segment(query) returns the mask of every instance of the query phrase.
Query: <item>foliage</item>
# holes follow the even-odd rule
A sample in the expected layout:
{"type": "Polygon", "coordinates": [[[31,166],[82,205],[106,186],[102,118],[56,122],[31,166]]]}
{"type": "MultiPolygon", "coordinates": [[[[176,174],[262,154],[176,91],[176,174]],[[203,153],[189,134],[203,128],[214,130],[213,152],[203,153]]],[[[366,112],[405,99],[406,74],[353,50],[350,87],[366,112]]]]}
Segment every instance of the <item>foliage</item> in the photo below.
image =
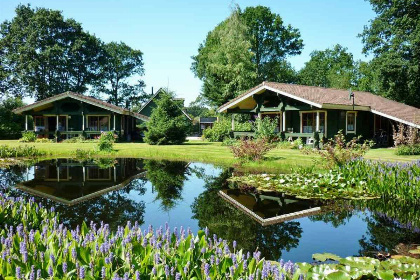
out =
{"type": "Polygon", "coordinates": [[[103,45],[103,53],[100,62],[100,81],[95,86],[96,91],[101,94],[105,94],[108,102],[118,106],[131,106],[136,105],[147,100],[150,96],[144,93],[145,82],[139,79],[135,85],[132,85],[127,81],[131,78],[144,75],[143,53],[139,50],[135,50],[124,43],[111,42],[103,45]]]}
{"type": "Polygon", "coordinates": [[[76,149],[73,153],[73,156],[78,160],[86,160],[90,159],[95,155],[95,151],[91,150],[80,149],[76,149]]]}
{"type": "Polygon", "coordinates": [[[50,143],[55,142],[51,139],[47,138],[37,138],[35,142],[38,143],[50,143]]]}
{"type": "Polygon", "coordinates": [[[0,139],[16,139],[20,137],[21,131],[25,128],[23,127],[25,116],[15,114],[11,111],[19,107],[24,106],[24,104],[21,99],[6,95],[4,98],[0,97],[0,139]]]}
{"type": "Polygon", "coordinates": [[[238,140],[233,138],[228,137],[230,138],[225,138],[222,143],[222,146],[233,146],[238,144],[238,140]]]}
{"type": "Polygon", "coordinates": [[[299,72],[299,81],[301,84],[315,86],[347,89],[351,87],[355,79],[354,74],[354,66],[353,55],[347,51],[347,49],[338,44],[331,49],[327,49],[324,51],[314,51],[310,54],[311,58],[299,72]]]}
{"type": "MultiPolygon", "coordinates": [[[[138,279],[142,278],[147,279],[220,279],[230,274],[233,279],[237,279],[263,273],[267,279],[273,279],[282,272],[287,279],[291,279],[294,274],[299,275],[298,267],[290,262],[277,264],[260,259],[258,250],[252,256],[237,249],[235,242],[231,248],[226,241],[208,235],[208,231],[199,231],[196,236],[190,232],[186,233],[183,228],[172,231],[167,225],[156,230],[151,227],[143,232],[136,222],[133,226],[129,221],[125,227],[119,227],[116,233],[110,231],[109,226],[102,223],[98,226],[92,222],[89,228],[85,223],[72,230],[59,223],[59,218],[52,213],[47,219],[42,219],[38,228],[32,229],[28,226],[26,212],[36,216],[38,205],[31,202],[25,205],[24,201],[1,197],[0,212],[9,217],[12,209],[16,209],[16,220],[10,221],[8,225],[22,224],[5,228],[0,234],[4,241],[0,246],[0,250],[3,257],[0,261],[0,271],[2,276],[6,277],[48,279],[46,278],[69,279],[93,279],[104,278],[109,279],[119,277],[138,279]]],[[[41,213],[46,212],[42,208],[41,213]]]]}
{"type": "Polygon", "coordinates": [[[254,140],[250,139],[242,139],[235,145],[229,147],[233,154],[235,158],[237,158],[241,161],[258,161],[262,159],[267,153],[275,147],[274,145],[264,138],[254,140]]]}
{"type": "Polygon", "coordinates": [[[0,158],[8,158],[29,157],[37,157],[46,155],[46,152],[42,151],[40,151],[33,146],[29,146],[25,145],[25,146],[10,147],[7,145],[1,145],[0,148],[0,158]]]}
{"type": "Polygon", "coordinates": [[[336,261],[338,263],[327,263],[316,265],[312,265],[305,263],[299,265],[301,270],[306,275],[307,279],[415,279],[419,277],[420,265],[420,261],[413,258],[405,257],[397,259],[391,259],[383,261],[367,257],[350,257],[344,258],[328,253],[322,254],[314,254],[313,258],[319,261],[332,260],[336,261]]]}
{"type": "Polygon", "coordinates": [[[416,1],[392,1],[392,3],[386,0],[369,0],[377,17],[370,21],[370,25],[365,27],[361,35],[364,45],[364,54],[373,54],[372,63],[377,72],[379,89],[377,91],[394,100],[418,107],[420,106],[420,96],[418,93],[420,90],[419,68],[420,60],[420,40],[420,14],[419,3],[416,1]]]}
{"type": "Polygon", "coordinates": [[[219,120],[215,122],[212,128],[209,128],[203,131],[203,137],[207,140],[211,142],[220,142],[229,137],[229,136],[231,132],[231,122],[226,118],[219,118],[219,120]]]}
{"type": "Polygon", "coordinates": [[[10,20],[4,21],[0,29],[0,79],[0,91],[16,96],[30,96],[40,100],[62,92],[69,91],[84,93],[90,85],[97,81],[101,46],[100,40],[83,30],[81,24],[72,19],[65,19],[60,11],[43,8],[34,9],[27,5],[19,5],[16,9],[16,15],[10,20]]]}
{"type": "Polygon", "coordinates": [[[420,144],[415,144],[413,145],[402,145],[397,147],[396,152],[397,155],[420,155],[420,144]]]}
{"type": "Polygon", "coordinates": [[[79,136],[66,139],[63,140],[62,143],[81,143],[93,141],[94,140],[87,140],[83,135],[79,135],[79,136]]]}
{"type": "Polygon", "coordinates": [[[203,94],[199,94],[196,99],[189,104],[189,106],[185,108],[186,113],[192,117],[194,118],[199,117],[214,117],[215,113],[212,109],[208,108],[208,104],[207,103],[202,95],[203,94]]]}
{"type": "Polygon", "coordinates": [[[366,141],[362,144],[359,143],[362,136],[355,137],[347,142],[341,130],[334,137],[334,139],[330,139],[327,143],[325,143],[322,150],[316,150],[316,153],[319,153],[324,160],[325,158],[326,164],[330,167],[341,166],[355,159],[363,156],[374,144],[372,141],[366,141]]]}
{"type": "Polygon", "coordinates": [[[113,145],[117,139],[119,137],[112,131],[108,131],[106,132],[101,132],[101,133],[98,144],[97,145],[99,151],[101,151],[110,152],[114,150],[113,145]]]}
{"type": "Polygon", "coordinates": [[[412,201],[417,201],[420,196],[420,161],[416,161],[411,163],[385,162],[378,162],[358,159],[347,163],[347,164],[339,168],[339,172],[346,178],[357,178],[366,181],[366,187],[369,191],[380,195],[384,197],[399,199],[414,202],[412,201]]]}
{"type": "Polygon", "coordinates": [[[160,99],[156,101],[157,106],[153,111],[151,115],[150,120],[147,124],[147,130],[145,133],[145,140],[148,144],[155,145],[168,145],[179,144],[184,143],[191,124],[187,118],[186,118],[181,109],[173,99],[169,93],[163,92],[160,99]]]}
{"type": "Polygon", "coordinates": [[[229,181],[237,183],[241,186],[251,186],[258,189],[275,191],[300,198],[309,199],[324,199],[328,200],[341,199],[363,199],[377,197],[378,195],[367,190],[365,181],[356,177],[350,177],[344,176],[339,172],[335,171],[331,171],[327,173],[298,173],[273,175],[267,174],[252,174],[244,176],[236,176],[229,179],[229,181]]]}
{"type": "Polygon", "coordinates": [[[417,128],[399,123],[398,125],[394,126],[393,127],[393,136],[394,146],[397,147],[402,145],[411,146],[415,145],[420,144],[420,130],[417,128]]]}
{"type": "Polygon", "coordinates": [[[254,55],[252,61],[256,68],[257,74],[255,84],[265,81],[282,82],[290,83],[296,81],[294,70],[286,60],[287,56],[300,55],[303,48],[303,43],[298,29],[284,23],[280,15],[272,12],[269,7],[260,6],[248,7],[242,12],[240,16],[247,27],[247,34],[251,44],[251,51],[254,55]]]}
{"type": "Polygon", "coordinates": [[[167,161],[145,160],[145,168],[147,171],[146,177],[153,185],[154,189],[157,193],[156,199],[160,200],[163,211],[168,211],[172,209],[178,202],[182,200],[182,192],[184,184],[186,177],[185,175],[188,170],[188,165],[184,162],[171,161],[167,161]]]}
{"type": "Polygon", "coordinates": [[[37,140],[37,136],[35,132],[31,131],[26,131],[22,133],[22,138],[19,139],[19,142],[29,143],[30,142],[35,142],[37,140]]]}
{"type": "Polygon", "coordinates": [[[273,119],[268,117],[264,117],[266,118],[257,118],[254,124],[254,129],[256,137],[265,139],[269,141],[273,140],[277,135],[275,131],[276,128],[278,124],[279,120],[277,117],[273,119]]]}
{"type": "Polygon", "coordinates": [[[193,62],[191,69],[198,78],[203,81],[203,97],[209,101],[210,105],[219,106],[238,95],[241,91],[246,90],[254,85],[256,75],[255,66],[252,62],[253,53],[250,51],[251,45],[248,39],[247,28],[243,20],[240,15],[240,11],[237,7],[227,19],[220,23],[215,29],[208,33],[205,41],[199,46],[197,55],[193,56],[193,62]]]}

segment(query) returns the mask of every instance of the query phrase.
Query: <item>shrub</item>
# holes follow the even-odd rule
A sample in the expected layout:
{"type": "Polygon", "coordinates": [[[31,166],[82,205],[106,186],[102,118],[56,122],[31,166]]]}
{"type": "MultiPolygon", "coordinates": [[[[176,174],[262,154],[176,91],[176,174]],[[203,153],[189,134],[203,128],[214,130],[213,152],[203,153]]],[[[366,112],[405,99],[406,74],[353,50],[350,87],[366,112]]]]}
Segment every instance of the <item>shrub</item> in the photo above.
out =
{"type": "Polygon", "coordinates": [[[405,125],[401,123],[400,122],[397,126],[393,126],[393,135],[394,147],[398,147],[402,145],[410,146],[418,144],[420,144],[420,134],[419,129],[418,129],[414,127],[405,125]]]}
{"type": "Polygon", "coordinates": [[[292,149],[301,149],[304,145],[302,138],[298,137],[298,138],[291,142],[292,149]]]}
{"type": "MultiPolygon", "coordinates": [[[[82,135],[78,135],[80,136],[70,138],[68,139],[63,140],[62,143],[83,143],[88,141],[90,140],[86,140],[86,138],[82,135]]],[[[91,139],[90,141],[92,141],[91,139]]]]}
{"type": "Polygon", "coordinates": [[[189,133],[191,123],[185,116],[179,106],[173,100],[172,96],[168,94],[162,94],[160,99],[156,101],[157,106],[153,111],[151,115],[150,120],[147,124],[147,130],[145,133],[145,142],[152,145],[180,144],[185,142],[188,131],[189,133]]]}
{"type": "Polygon", "coordinates": [[[277,137],[277,132],[276,134],[275,130],[278,125],[279,120],[277,117],[273,119],[268,117],[264,117],[266,118],[257,118],[254,124],[254,130],[257,138],[263,138],[267,139],[272,140],[276,137],[277,137]]]}
{"type": "Polygon", "coordinates": [[[396,154],[399,155],[420,155],[420,144],[415,144],[413,145],[401,145],[396,148],[396,154]]]}
{"type": "Polygon", "coordinates": [[[39,138],[34,142],[39,143],[49,143],[54,142],[50,139],[46,138],[39,138]]]}
{"type": "Polygon", "coordinates": [[[237,144],[238,142],[239,141],[233,138],[225,138],[222,143],[222,146],[233,146],[237,144]]]}
{"type": "Polygon", "coordinates": [[[30,142],[35,142],[37,139],[37,134],[36,136],[35,132],[31,131],[26,131],[22,133],[22,138],[19,139],[19,142],[29,143],[30,142]]]}
{"type": "Polygon", "coordinates": [[[116,140],[118,136],[111,131],[107,131],[109,132],[102,132],[100,136],[99,141],[97,145],[99,151],[106,151],[108,152],[113,151],[113,145],[116,140]]]}
{"type": "Polygon", "coordinates": [[[7,158],[28,157],[33,157],[42,156],[46,155],[46,152],[40,151],[33,146],[24,146],[10,147],[6,145],[2,145],[1,147],[0,145],[0,158],[7,158]]]}
{"type": "Polygon", "coordinates": [[[203,137],[207,140],[211,142],[220,142],[229,137],[232,130],[231,129],[231,123],[228,119],[224,118],[219,118],[219,120],[215,122],[212,128],[207,128],[209,129],[204,130],[203,137]]]}
{"type": "Polygon", "coordinates": [[[330,139],[327,143],[324,144],[323,150],[314,150],[320,154],[322,158],[326,160],[327,167],[341,166],[355,159],[363,156],[374,144],[372,141],[365,141],[363,144],[359,143],[361,136],[354,138],[347,142],[341,130],[334,137],[334,139],[330,139]]]}
{"type": "Polygon", "coordinates": [[[239,141],[237,145],[230,146],[230,148],[235,158],[237,158],[241,161],[249,161],[253,160],[254,161],[261,160],[265,154],[267,154],[270,150],[274,148],[273,144],[269,143],[267,139],[261,138],[262,139],[251,140],[243,139],[239,141]]]}
{"type": "Polygon", "coordinates": [[[95,152],[91,150],[77,149],[73,152],[75,158],[78,160],[86,160],[92,158],[95,154],[95,152]]]}

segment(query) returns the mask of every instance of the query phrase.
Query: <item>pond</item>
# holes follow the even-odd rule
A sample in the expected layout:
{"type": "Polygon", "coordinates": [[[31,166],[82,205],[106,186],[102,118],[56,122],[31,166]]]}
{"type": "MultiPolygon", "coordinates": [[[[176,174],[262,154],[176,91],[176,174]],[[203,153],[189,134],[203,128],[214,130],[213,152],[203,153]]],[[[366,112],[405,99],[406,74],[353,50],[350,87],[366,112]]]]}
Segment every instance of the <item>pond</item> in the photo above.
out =
{"type": "Polygon", "coordinates": [[[302,200],[272,193],[255,193],[249,190],[231,189],[226,180],[232,175],[233,170],[219,168],[209,164],[135,159],[126,158],[122,159],[102,159],[80,162],[69,159],[59,159],[39,162],[28,166],[13,166],[7,169],[0,169],[0,185],[13,195],[32,196],[38,201],[49,207],[54,207],[60,214],[61,221],[71,226],[75,226],[83,221],[104,222],[115,228],[129,221],[137,221],[145,227],[151,225],[158,227],[168,222],[171,227],[190,227],[193,233],[208,226],[210,232],[230,241],[237,240],[238,247],[249,250],[259,249],[267,259],[276,260],[283,259],[298,262],[306,261],[311,262],[313,253],[329,252],[344,256],[374,255],[378,252],[404,253],[410,245],[420,243],[420,213],[408,205],[401,205],[394,201],[376,200],[369,201],[324,203],[316,201],[302,200]]]}

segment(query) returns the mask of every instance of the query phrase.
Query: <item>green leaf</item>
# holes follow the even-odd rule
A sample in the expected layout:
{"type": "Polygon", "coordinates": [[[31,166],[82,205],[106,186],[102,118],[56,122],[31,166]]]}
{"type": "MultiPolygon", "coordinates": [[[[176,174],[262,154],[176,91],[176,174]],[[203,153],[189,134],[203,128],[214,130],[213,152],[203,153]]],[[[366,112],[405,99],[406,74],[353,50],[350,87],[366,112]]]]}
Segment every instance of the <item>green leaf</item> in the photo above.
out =
{"type": "Polygon", "coordinates": [[[327,275],[326,279],[331,280],[347,280],[352,278],[346,273],[342,271],[335,271],[337,272],[333,272],[327,275]]]}
{"type": "Polygon", "coordinates": [[[321,253],[315,253],[317,254],[313,254],[312,257],[315,260],[319,260],[317,261],[325,262],[327,260],[333,260],[338,261],[342,258],[334,254],[329,253],[325,253],[319,254],[321,253]]]}

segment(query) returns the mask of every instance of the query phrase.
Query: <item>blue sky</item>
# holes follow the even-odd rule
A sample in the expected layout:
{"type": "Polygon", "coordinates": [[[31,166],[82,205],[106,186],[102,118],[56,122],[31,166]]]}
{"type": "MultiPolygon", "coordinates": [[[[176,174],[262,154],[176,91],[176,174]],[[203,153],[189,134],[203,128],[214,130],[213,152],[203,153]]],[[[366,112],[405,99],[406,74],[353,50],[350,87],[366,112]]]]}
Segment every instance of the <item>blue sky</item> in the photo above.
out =
{"type": "MultiPolygon", "coordinates": [[[[141,50],[144,54],[146,91],[150,92],[152,86],[156,89],[167,86],[176,92],[178,96],[186,98],[186,104],[194,100],[201,90],[201,81],[194,76],[190,69],[192,55],[196,54],[198,46],[205,38],[208,32],[229,15],[233,3],[238,3],[242,9],[248,6],[262,5],[270,7],[273,12],[280,14],[286,24],[290,24],[299,29],[305,46],[301,55],[288,58],[296,69],[300,69],[309,58],[309,54],[314,50],[321,50],[332,46],[338,43],[348,48],[353,54],[356,59],[369,60],[362,53],[362,41],[357,36],[375,15],[367,1],[361,0],[284,0],[266,1],[238,0],[234,2],[218,0],[204,1],[182,0],[154,0],[150,1],[128,0],[68,0],[54,0],[36,1],[28,1],[34,7],[44,7],[61,10],[65,17],[73,18],[82,24],[84,29],[97,36],[106,42],[115,41],[123,41],[133,48],[141,50]]],[[[8,0],[2,0],[0,7],[0,22],[14,17],[14,9],[18,4],[27,2],[8,0]]]]}

